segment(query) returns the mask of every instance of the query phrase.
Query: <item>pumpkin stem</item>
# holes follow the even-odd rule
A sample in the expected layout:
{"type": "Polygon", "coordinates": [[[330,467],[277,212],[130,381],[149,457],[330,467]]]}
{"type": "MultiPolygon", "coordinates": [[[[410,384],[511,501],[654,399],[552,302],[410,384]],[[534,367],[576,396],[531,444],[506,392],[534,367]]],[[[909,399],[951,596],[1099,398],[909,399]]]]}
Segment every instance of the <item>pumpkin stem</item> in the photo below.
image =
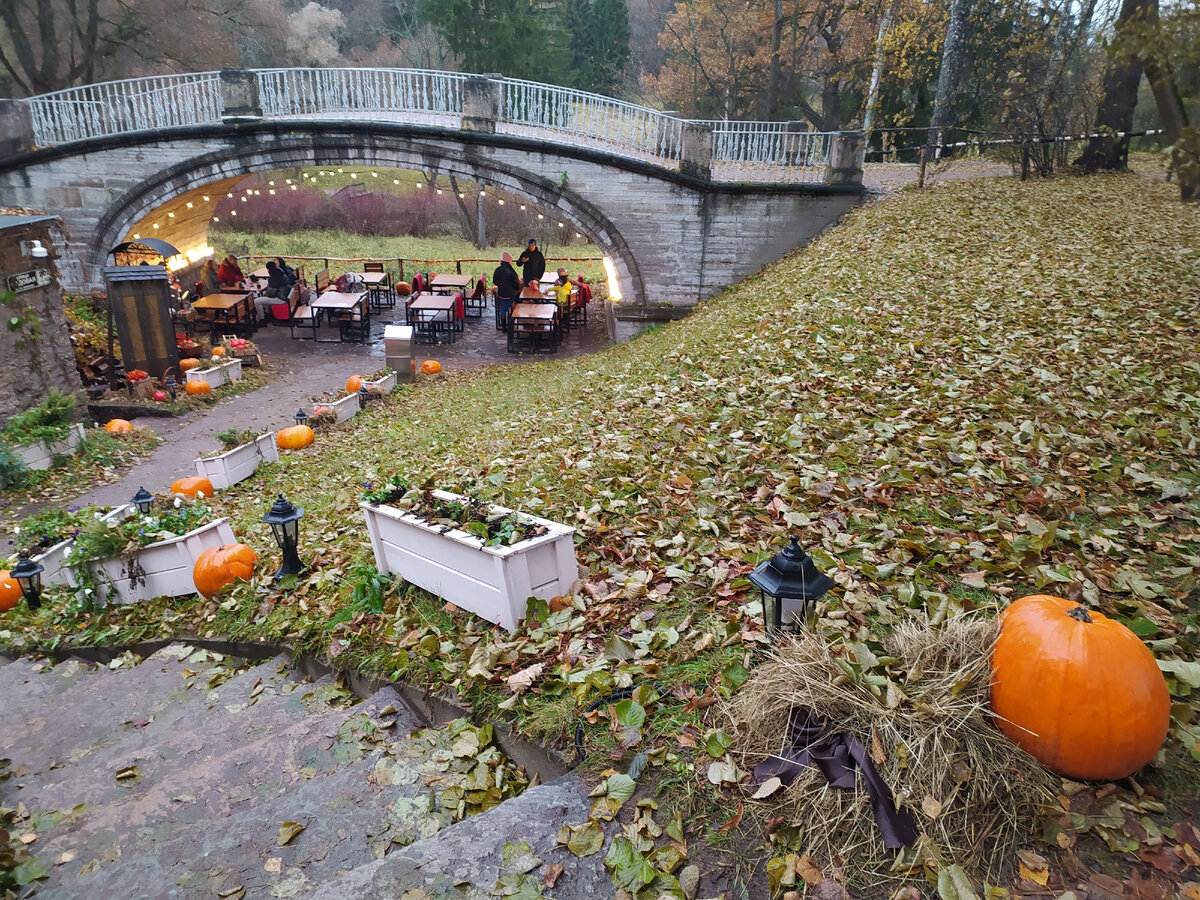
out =
{"type": "Polygon", "coordinates": [[[1085,623],[1092,623],[1093,620],[1084,606],[1079,605],[1068,611],[1067,615],[1076,620],[1085,623]]]}

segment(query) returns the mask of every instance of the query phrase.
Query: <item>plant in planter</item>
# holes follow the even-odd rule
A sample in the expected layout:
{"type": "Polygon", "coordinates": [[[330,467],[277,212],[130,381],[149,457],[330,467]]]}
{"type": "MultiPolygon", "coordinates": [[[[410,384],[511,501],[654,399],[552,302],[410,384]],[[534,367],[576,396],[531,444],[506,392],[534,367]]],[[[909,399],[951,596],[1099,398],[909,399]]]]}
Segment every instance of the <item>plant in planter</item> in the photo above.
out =
{"type": "Polygon", "coordinates": [[[313,428],[335,424],[337,423],[338,419],[337,413],[327,405],[320,405],[315,407],[312,415],[308,420],[308,425],[313,428]]]}
{"type": "Polygon", "coordinates": [[[469,497],[426,488],[412,489],[404,479],[396,478],[364,492],[361,503],[379,571],[397,575],[511,631],[525,615],[528,598],[547,599],[567,593],[578,574],[573,543],[574,528],[469,497]]]}
{"type": "MultiPolygon", "coordinates": [[[[39,405],[11,417],[0,434],[3,441],[28,469],[49,469],[56,456],[74,453],[85,437],[82,425],[71,422],[75,415],[75,395],[63,394],[55,390],[39,405]]],[[[19,472],[12,473],[19,478],[19,472]]]]}
{"type": "Polygon", "coordinates": [[[92,507],[76,508],[51,507],[33,515],[25,517],[14,531],[14,545],[28,553],[31,559],[44,567],[43,582],[48,585],[60,584],[73,585],[73,578],[68,565],[70,557],[74,552],[73,543],[78,534],[97,516],[108,515],[109,511],[92,507]]]}
{"type": "Polygon", "coordinates": [[[162,510],[144,514],[132,513],[123,518],[97,517],[87,522],[76,537],[70,565],[78,589],[87,605],[115,602],[127,603],[159,596],[177,596],[192,593],[195,589],[192,575],[196,560],[207,548],[235,542],[226,518],[212,520],[208,507],[200,501],[189,502],[177,497],[173,504],[162,510]]]}

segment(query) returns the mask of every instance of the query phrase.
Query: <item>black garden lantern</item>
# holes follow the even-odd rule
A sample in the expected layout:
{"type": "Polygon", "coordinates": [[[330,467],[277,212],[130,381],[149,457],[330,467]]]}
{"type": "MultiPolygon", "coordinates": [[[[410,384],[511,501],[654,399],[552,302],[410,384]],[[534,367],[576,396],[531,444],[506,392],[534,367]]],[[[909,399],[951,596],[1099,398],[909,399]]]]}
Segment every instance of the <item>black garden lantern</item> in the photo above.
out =
{"type": "Polygon", "coordinates": [[[136,506],[139,513],[143,515],[148,515],[155,498],[142,485],[131,500],[131,503],[136,506]]]}
{"type": "Polygon", "coordinates": [[[365,408],[370,399],[370,393],[365,384],[361,384],[358,393],[358,401],[360,410],[365,408]]]}
{"type": "Polygon", "coordinates": [[[310,417],[301,407],[297,411],[294,417],[296,425],[304,425],[310,417]]]}
{"type": "Polygon", "coordinates": [[[298,555],[299,522],[303,515],[303,508],[296,508],[280,494],[263,521],[270,525],[275,539],[283,554],[283,563],[275,574],[276,581],[287,575],[302,575],[306,570],[298,555]]]}
{"type": "Polygon", "coordinates": [[[177,399],[177,383],[172,375],[167,375],[165,381],[165,387],[173,401],[177,399]]]}
{"type": "Polygon", "coordinates": [[[818,570],[812,560],[801,548],[794,534],[788,546],[771,558],[758,566],[747,578],[761,590],[764,624],[768,634],[777,639],[781,634],[798,632],[814,618],[817,600],[833,586],[834,581],[818,570]]]}
{"type": "Polygon", "coordinates": [[[42,579],[44,567],[30,559],[27,551],[21,551],[17,565],[9,573],[10,577],[17,581],[28,606],[32,611],[41,607],[42,579]]]}

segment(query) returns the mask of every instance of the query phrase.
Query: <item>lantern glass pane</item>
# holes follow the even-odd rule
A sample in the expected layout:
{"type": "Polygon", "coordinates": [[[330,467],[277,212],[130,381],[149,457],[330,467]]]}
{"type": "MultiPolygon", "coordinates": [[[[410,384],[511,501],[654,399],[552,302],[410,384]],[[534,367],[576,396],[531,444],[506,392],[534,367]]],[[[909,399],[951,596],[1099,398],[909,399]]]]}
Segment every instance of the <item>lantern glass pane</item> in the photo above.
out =
{"type": "Polygon", "coordinates": [[[277,523],[270,523],[274,538],[278,546],[281,548],[285,547],[285,543],[287,539],[285,523],[277,523]]]}

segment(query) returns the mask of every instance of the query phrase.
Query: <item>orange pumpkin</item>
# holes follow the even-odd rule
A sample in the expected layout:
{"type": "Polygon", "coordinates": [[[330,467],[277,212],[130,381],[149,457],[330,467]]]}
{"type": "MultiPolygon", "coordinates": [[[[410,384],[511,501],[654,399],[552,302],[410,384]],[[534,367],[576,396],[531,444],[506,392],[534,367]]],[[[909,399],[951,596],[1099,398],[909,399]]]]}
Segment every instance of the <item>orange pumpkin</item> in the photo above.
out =
{"type": "Polygon", "coordinates": [[[435,360],[426,360],[421,365],[421,372],[424,374],[436,374],[441,372],[442,368],[439,362],[435,360]]]}
{"type": "Polygon", "coordinates": [[[194,358],[181,358],[179,365],[181,372],[185,373],[196,367],[199,363],[198,359],[194,358]]]}
{"type": "Polygon", "coordinates": [[[215,346],[212,349],[211,357],[215,358],[224,357],[226,352],[224,347],[220,346],[215,346]]]}
{"type": "Polygon", "coordinates": [[[0,575],[0,613],[13,609],[22,598],[22,592],[19,584],[15,579],[11,578],[9,570],[1,570],[0,575]]]}
{"type": "Polygon", "coordinates": [[[193,581],[198,592],[206,598],[214,597],[225,586],[241,579],[248,579],[253,575],[256,555],[251,547],[240,543],[235,543],[206,549],[198,557],[193,569],[193,581]]]}
{"type": "Polygon", "coordinates": [[[108,434],[120,434],[131,433],[133,429],[132,424],[127,420],[119,418],[115,418],[106,422],[105,429],[108,434]]]}
{"type": "Polygon", "coordinates": [[[1053,770],[1074,779],[1115,780],[1133,773],[1153,759],[1166,737],[1170,715],[1169,691],[1153,655],[1140,639],[1121,623],[1071,601],[1045,594],[1020,598],[1004,612],[991,661],[991,707],[1001,730],[1016,744],[1053,770]]]}
{"type": "Polygon", "coordinates": [[[201,476],[192,476],[176,480],[170,487],[170,492],[190,497],[195,497],[199,495],[203,497],[212,497],[216,493],[210,480],[201,476]]]}
{"type": "Polygon", "coordinates": [[[283,449],[298,449],[309,446],[314,442],[315,434],[308,425],[294,425],[280,430],[276,435],[276,445],[283,449]]]}
{"type": "Polygon", "coordinates": [[[362,375],[353,375],[347,380],[346,387],[346,391],[349,393],[355,393],[359,391],[363,383],[364,379],[362,375]]]}
{"type": "Polygon", "coordinates": [[[402,297],[410,295],[412,292],[412,287],[410,283],[403,281],[396,282],[395,289],[397,294],[402,297]]]}
{"type": "Polygon", "coordinates": [[[188,395],[198,396],[210,394],[212,389],[208,382],[198,379],[196,380],[189,380],[186,384],[185,390],[188,395]]]}

